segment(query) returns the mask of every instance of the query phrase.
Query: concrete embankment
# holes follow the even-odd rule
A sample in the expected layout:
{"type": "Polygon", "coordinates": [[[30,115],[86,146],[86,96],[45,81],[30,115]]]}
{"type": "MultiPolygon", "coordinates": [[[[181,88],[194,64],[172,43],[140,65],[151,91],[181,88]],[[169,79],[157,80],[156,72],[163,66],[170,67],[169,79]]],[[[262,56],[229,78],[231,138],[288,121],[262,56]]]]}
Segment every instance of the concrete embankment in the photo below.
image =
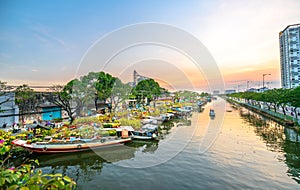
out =
{"type": "Polygon", "coordinates": [[[286,127],[297,129],[299,129],[299,125],[298,123],[291,120],[284,119],[271,114],[266,111],[263,110],[254,106],[250,105],[246,103],[240,102],[227,98],[225,98],[226,100],[227,101],[234,104],[237,104],[246,108],[267,118],[268,118],[286,127]]]}

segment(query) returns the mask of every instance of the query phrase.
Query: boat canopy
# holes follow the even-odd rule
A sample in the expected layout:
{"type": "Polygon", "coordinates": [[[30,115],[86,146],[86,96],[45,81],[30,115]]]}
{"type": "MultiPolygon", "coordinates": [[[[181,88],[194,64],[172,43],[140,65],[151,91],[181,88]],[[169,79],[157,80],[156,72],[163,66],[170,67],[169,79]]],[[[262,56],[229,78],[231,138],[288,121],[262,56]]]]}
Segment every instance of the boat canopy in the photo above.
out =
{"type": "Polygon", "coordinates": [[[142,126],[142,130],[157,130],[158,129],[158,125],[148,124],[144,124],[146,125],[142,126]]]}
{"type": "Polygon", "coordinates": [[[49,130],[52,128],[48,126],[44,126],[40,124],[35,123],[33,124],[26,125],[28,128],[33,129],[44,129],[49,130]]]}
{"type": "Polygon", "coordinates": [[[104,128],[100,130],[107,131],[111,130],[120,131],[125,130],[130,131],[134,131],[133,127],[131,126],[121,126],[117,128],[104,128]]]}

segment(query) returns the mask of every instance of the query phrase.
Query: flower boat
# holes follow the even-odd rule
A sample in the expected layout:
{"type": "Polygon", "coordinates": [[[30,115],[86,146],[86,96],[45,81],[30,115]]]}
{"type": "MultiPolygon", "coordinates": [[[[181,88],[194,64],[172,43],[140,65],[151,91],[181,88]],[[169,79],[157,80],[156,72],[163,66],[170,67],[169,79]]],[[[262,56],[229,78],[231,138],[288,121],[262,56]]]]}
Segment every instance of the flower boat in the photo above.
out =
{"type": "Polygon", "coordinates": [[[29,150],[34,153],[41,154],[67,153],[72,152],[79,152],[88,150],[114,146],[122,144],[131,141],[131,136],[128,129],[120,127],[121,128],[107,128],[104,130],[116,130],[116,136],[105,136],[107,137],[96,136],[92,138],[81,138],[71,137],[67,139],[58,139],[60,140],[49,138],[45,138],[43,142],[28,143],[28,141],[24,140],[17,139],[12,142],[12,144],[25,148],[29,150]]]}

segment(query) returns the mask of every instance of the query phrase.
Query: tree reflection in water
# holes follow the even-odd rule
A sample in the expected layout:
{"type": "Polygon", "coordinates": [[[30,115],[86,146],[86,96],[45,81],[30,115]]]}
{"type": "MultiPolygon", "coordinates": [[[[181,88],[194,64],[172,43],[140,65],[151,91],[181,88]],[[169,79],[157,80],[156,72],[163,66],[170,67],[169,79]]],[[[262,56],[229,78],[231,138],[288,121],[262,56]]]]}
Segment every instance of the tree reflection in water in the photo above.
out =
{"type": "Polygon", "coordinates": [[[62,173],[63,175],[67,175],[73,178],[77,182],[79,180],[83,182],[91,181],[95,176],[99,176],[101,172],[102,168],[105,163],[110,163],[134,157],[134,149],[123,145],[114,147],[105,148],[93,151],[92,150],[88,151],[81,152],[75,153],[57,154],[49,155],[41,155],[36,157],[39,159],[40,165],[39,167],[43,170],[44,173],[51,173],[53,174],[58,173],[62,173]]]}
{"type": "Polygon", "coordinates": [[[41,155],[36,157],[39,159],[40,165],[39,167],[43,170],[44,173],[49,173],[53,174],[58,173],[62,173],[63,175],[67,175],[74,179],[77,183],[79,181],[90,181],[95,176],[100,174],[103,164],[105,160],[92,151],[85,151],[87,152],[77,153],[56,154],[52,155],[41,155]]]}
{"type": "Polygon", "coordinates": [[[296,131],[294,129],[285,127],[271,120],[267,119],[262,116],[251,111],[243,108],[240,109],[240,115],[244,120],[246,122],[254,126],[255,126],[254,130],[257,135],[260,136],[267,146],[270,151],[282,152],[285,158],[279,158],[279,161],[285,162],[288,167],[287,173],[291,178],[300,183],[300,134],[296,131]]]}
{"type": "MultiPolygon", "coordinates": [[[[154,154],[157,150],[159,145],[159,141],[152,140],[150,141],[138,141],[134,140],[134,141],[125,144],[125,146],[120,146],[105,148],[93,151],[89,151],[74,153],[59,154],[34,156],[39,160],[40,164],[39,168],[42,169],[43,173],[49,173],[53,174],[58,173],[62,173],[63,175],[67,175],[74,179],[78,184],[83,184],[86,182],[91,181],[96,177],[101,175],[101,171],[104,165],[107,164],[117,162],[123,160],[127,160],[133,158],[137,152],[141,152],[147,154],[154,154]]],[[[172,131],[175,127],[186,126],[191,126],[191,121],[187,119],[174,119],[170,121],[163,123],[159,128],[159,134],[160,140],[166,138],[172,131]]]]}

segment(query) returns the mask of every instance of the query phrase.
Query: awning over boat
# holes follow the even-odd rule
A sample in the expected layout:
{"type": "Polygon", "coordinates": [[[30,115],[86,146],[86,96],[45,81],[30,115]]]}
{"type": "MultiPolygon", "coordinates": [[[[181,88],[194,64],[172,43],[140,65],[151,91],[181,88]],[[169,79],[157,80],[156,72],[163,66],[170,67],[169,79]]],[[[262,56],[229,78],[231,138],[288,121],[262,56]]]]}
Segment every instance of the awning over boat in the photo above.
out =
{"type": "Polygon", "coordinates": [[[144,124],[146,125],[142,126],[142,130],[157,130],[158,129],[158,125],[148,124],[144,124]]]}
{"type": "Polygon", "coordinates": [[[117,128],[106,128],[100,129],[106,131],[113,130],[120,131],[125,130],[130,131],[134,131],[133,127],[131,126],[121,126],[117,128]]]}
{"type": "Polygon", "coordinates": [[[48,126],[44,126],[40,124],[30,124],[25,126],[29,127],[27,128],[34,129],[40,129],[38,128],[43,129],[49,130],[52,128],[48,126]]]}

